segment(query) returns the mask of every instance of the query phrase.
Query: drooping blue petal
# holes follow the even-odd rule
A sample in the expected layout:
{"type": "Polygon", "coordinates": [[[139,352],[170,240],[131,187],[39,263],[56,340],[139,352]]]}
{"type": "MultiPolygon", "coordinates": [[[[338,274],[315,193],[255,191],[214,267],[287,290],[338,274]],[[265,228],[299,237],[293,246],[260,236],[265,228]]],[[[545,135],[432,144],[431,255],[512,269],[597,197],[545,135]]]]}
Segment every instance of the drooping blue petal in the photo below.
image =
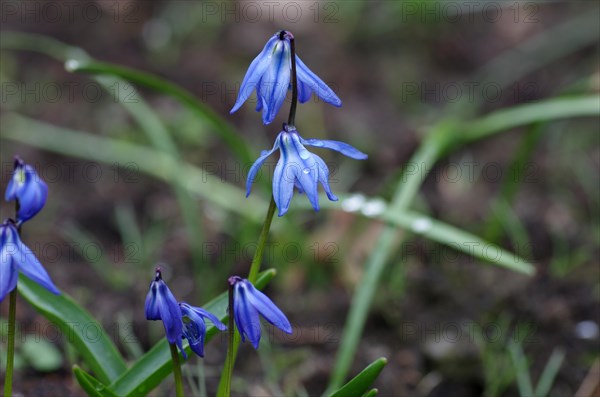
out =
{"type": "Polygon", "coordinates": [[[351,158],[361,160],[367,159],[368,155],[362,152],[350,145],[346,143],[338,141],[332,140],[308,139],[299,138],[302,144],[315,147],[325,148],[337,151],[351,158]]]}
{"type": "MultiPolygon", "coordinates": [[[[251,63],[241,85],[236,102],[230,112],[230,114],[238,110],[260,83],[262,77],[269,66],[273,55],[273,50],[279,39],[277,33],[269,40],[259,55],[251,63]]],[[[260,97],[257,106],[261,105],[260,97]]]]}
{"type": "Polygon", "coordinates": [[[36,282],[54,294],[59,295],[59,291],[50,278],[48,274],[33,252],[23,243],[19,240],[17,244],[19,248],[17,256],[13,257],[17,264],[18,270],[27,277],[36,282]]]}
{"type": "Polygon", "coordinates": [[[243,341],[248,339],[256,350],[258,348],[261,335],[260,322],[258,311],[250,304],[247,294],[247,289],[243,281],[238,281],[234,287],[234,319],[243,341]]]}
{"type": "Polygon", "coordinates": [[[288,210],[293,195],[294,183],[295,179],[292,174],[286,175],[287,172],[286,163],[289,157],[289,149],[280,144],[280,158],[274,171],[273,182],[273,197],[278,209],[278,216],[283,216],[288,210]]]}
{"type": "Polygon", "coordinates": [[[292,328],[290,322],[280,309],[263,293],[254,287],[249,281],[245,281],[245,285],[247,289],[247,295],[248,301],[267,321],[288,334],[292,334],[292,328]]]}
{"type": "Polygon", "coordinates": [[[227,326],[221,322],[219,318],[213,314],[204,309],[200,307],[192,307],[192,310],[197,314],[203,318],[207,318],[212,322],[215,327],[221,331],[227,330],[227,326]]]}
{"type": "Polygon", "coordinates": [[[312,154],[312,155],[316,162],[318,166],[319,172],[318,179],[325,191],[330,201],[338,201],[338,197],[333,194],[329,185],[329,170],[325,162],[316,154],[312,154]]]}
{"type": "Polygon", "coordinates": [[[25,170],[27,177],[26,184],[27,188],[24,189],[20,197],[18,195],[19,203],[19,210],[17,214],[17,219],[21,221],[25,221],[30,219],[34,216],[44,207],[48,193],[48,188],[46,184],[37,174],[31,166],[26,165],[25,170]]]}
{"type": "Polygon", "coordinates": [[[312,95],[312,91],[309,85],[303,82],[298,80],[297,82],[298,92],[298,99],[300,103],[304,103],[308,101],[311,97],[312,95]]]}
{"type": "Polygon", "coordinates": [[[7,219],[0,227],[0,253],[1,257],[0,288],[0,295],[2,298],[16,286],[19,272],[36,282],[54,294],[61,294],[51,280],[48,274],[35,255],[20,239],[19,233],[14,223],[7,219]]]}
{"type": "Polygon", "coordinates": [[[182,312],[183,332],[184,337],[187,339],[192,350],[201,357],[204,357],[204,345],[206,330],[206,326],[201,316],[200,316],[193,310],[191,306],[186,303],[179,303],[182,312]]]}
{"type": "MultiPolygon", "coordinates": [[[[308,86],[320,99],[337,107],[341,107],[342,103],[338,96],[315,74],[302,62],[300,58],[296,54],[296,68],[298,81],[308,86]]],[[[309,99],[304,97],[305,101],[300,102],[304,102],[309,99]]]]}
{"type": "Polygon", "coordinates": [[[206,331],[206,326],[203,318],[208,318],[215,326],[217,328],[222,331],[228,329],[216,316],[202,308],[198,307],[194,307],[182,301],[179,305],[182,313],[183,331],[183,335],[188,341],[192,350],[197,354],[202,357],[204,356],[204,346],[206,331]]]}
{"type": "Polygon", "coordinates": [[[285,40],[279,40],[274,49],[275,54],[271,60],[262,78],[261,83],[257,88],[258,97],[263,99],[262,113],[263,123],[268,124],[272,122],[283,103],[286,97],[290,82],[290,57],[289,42],[285,40]]]}
{"type": "Polygon", "coordinates": [[[146,297],[145,304],[145,314],[147,320],[161,320],[160,312],[158,306],[158,299],[157,295],[158,287],[155,281],[152,281],[148,292],[146,297]]]}
{"type": "Polygon", "coordinates": [[[158,286],[157,297],[160,297],[158,304],[159,312],[165,328],[168,341],[172,344],[177,342],[181,343],[182,328],[181,315],[181,311],[176,300],[164,281],[160,280],[158,286]]]}
{"type": "Polygon", "coordinates": [[[309,200],[315,211],[319,211],[318,193],[317,189],[318,183],[318,167],[311,153],[300,143],[297,133],[290,133],[291,143],[290,154],[287,166],[292,172],[294,176],[309,200]]]}
{"type": "Polygon", "coordinates": [[[14,175],[9,181],[5,192],[5,200],[7,201],[11,201],[16,199],[17,188],[18,184],[15,181],[14,175]]]}
{"type": "Polygon", "coordinates": [[[16,248],[14,245],[12,247],[5,244],[4,236],[2,236],[2,245],[0,249],[0,302],[4,300],[5,296],[12,291],[16,287],[18,278],[18,271],[12,257],[16,248]]]}
{"type": "Polygon", "coordinates": [[[267,158],[276,151],[279,147],[279,139],[276,139],[275,143],[273,147],[270,151],[263,151],[258,159],[254,162],[249,171],[246,183],[246,198],[250,195],[252,184],[254,181],[257,173],[267,158]]]}
{"type": "Polygon", "coordinates": [[[184,317],[183,320],[183,333],[184,337],[188,340],[190,347],[194,353],[201,357],[204,357],[204,348],[206,329],[206,324],[202,321],[192,321],[191,319],[184,317]]]}

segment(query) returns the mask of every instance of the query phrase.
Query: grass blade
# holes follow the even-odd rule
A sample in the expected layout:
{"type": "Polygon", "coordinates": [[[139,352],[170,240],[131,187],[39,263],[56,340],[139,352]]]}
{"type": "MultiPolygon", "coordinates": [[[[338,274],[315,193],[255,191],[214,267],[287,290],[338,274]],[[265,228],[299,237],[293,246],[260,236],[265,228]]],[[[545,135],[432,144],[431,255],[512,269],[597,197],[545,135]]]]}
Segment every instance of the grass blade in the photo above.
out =
{"type": "Polygon", "coordinates": [[[529,263],[518,255],[510,252],[501,248],[497,245],[486,241],[476,236],[458,228],[415,212],[387,212],[382,215],[382,218],[399,226],[406,230],[409,230],[422,236],[483,260],[487,262],[529,275],[535,274],[535,268],[529,263]]]}
{"type": "Polygon", "coordinates": [[[70,63],[69,71],[75,72],[115,76],[136,84],[145,86],[154,90],[171,96],[177,99],[191,111],[214,128],[214,130],[243,163],[251,163],[252,159],[249,152],[240,135],[236,133],[232,126],[210,108],[197,100],[193,94],[183,88],[156,75],[114,64],[89,60],[91,61],[86,62],[70,63]]]}
{"type": "Polygon", "coordinates": [[[118,397],[115,393],[105,385],[89,374],[81,369],[77,365],[73,365],[73,372],[79,384],[89,397],[118,397]]]}
{"type": "Polygon", "coordinates": [[[330,395],[330,397],[361,397],[366,394],[371,395],[372,391],[369,389],[381,372],[387,363],[387,358],[379,358],[368,366],[351,380],[338,390],[330,395]]]}
{"type": "Polygon", "coordinates": [[[268,203],[256,196],[245,197],[245,193],[242,189],[225,182],[197,167],[187,163],[181,162],[166,154],[147,147],[115,139],[100,137],[86,132],[76,131],[39,122],[11,113],[5,113],[2,120],[3,124],[2,138],[24,143],[42,149],[69,156],[110,164],[119,163],[124,158],[138,166],[140,171],[169,183],[174,178],[179,178],[186,181],[185,187],[191,194],[203,198],[221,208],[237,214],[256,223],[262,223],[262,214],[268,203]],[[227,200],[222,199],[227,196],[227,200]]]}
{"type": "Polygon", "coordinates": [[[530,396],[534,396],[533,389],[526,357],[519,342],[516,342],[511,340],[508,345],[508,348],[515,371],[519,393],[522,397],[530,396]]]}
{"type": "Polygon", "coordinates": [[[103,384],[112,382],[126,370],[126,365],[113,342],[107,337],[108,333],[90,314],[77,304],[65,292],[57,296],[51,293],[36,283],[23,276],[19,276],[19,292],[33,307],[58,326],[64,334],[69,342],[74,345],[85,361],[103,384]],[[87,337],[87,329],[94,329],[94,339],[87,337]]]}
{"type": "Polygon", "coordinates": [[[565,352],[561,349],[555,347],[548,362],[541,375],[535,390],[535,397],[545,397],[548,395],[560,368],[561,367],[565,357],[565,352]]]}

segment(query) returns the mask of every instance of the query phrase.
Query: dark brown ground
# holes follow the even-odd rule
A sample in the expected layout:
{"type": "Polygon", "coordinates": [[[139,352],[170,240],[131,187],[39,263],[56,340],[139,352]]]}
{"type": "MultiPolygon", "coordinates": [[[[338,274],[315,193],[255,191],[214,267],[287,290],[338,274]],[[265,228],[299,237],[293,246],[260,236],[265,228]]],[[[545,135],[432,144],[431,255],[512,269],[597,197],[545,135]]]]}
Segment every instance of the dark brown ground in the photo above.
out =
{"type": "MultiPolygon", "coordinates": [[[[490,396],[489,383],[511,368],[505,348],[509,340],[523,340],[535,384],[555,347],[567,353],[552,389],[552,396],[573,396],[598,358],[599,333],[584,338],[576,331],[586,324],[598,327],[600,298],[598,206],[600,153],[597,118],[545,124],[525,160],[527,177],[517,178],[515,192],[498,233],[490,232],[495,202],[502,194],[510,165],[529,129],[504,133],[461,149],[439,163],[425,181],[413,208],[497,242],[534,262],[538,273],[531,278],[491,266],[428,241],[411,237],[399,246],[388,265],[374,301],[351,373],[355,373],[383,355],[390,361],[375,385],[383,396],[490,396]],[[501,178],[488,174],[451,178],[449,173],[471,161],[503,173],[501,178]]],[[[295,32],[299,54],[342,98],[345,106],[338,110],[320,102],[301,105],[298,112],[308,136],[345,140],[369,153],[369,160],[359,164],[332,154],[326,158],[341,167],[333,190],[389,198],[397,180],[397,172],[415,150],[426,127],[443,116],[443,109],[453,100],[453,86],[473,82],[481,87],[476,72],[493,57],[582,13],[599,13],[593,2],[517,3],[519,12],[505,5],[502,18],[463,13],[459,21],[440,8],[434,15],[420,2],[381,2],[362,7],[360,2],[303,4],[303,15],[296,24],[276,11],[272,20],[264,7],[256,22],[249,6],[208,2],[90,2],[87,11],[101,10],[98,20],[77,10],[71,19],[64,3],[56,2],[63,15],[55,18],[42,2],[2,2],[2,29],[39,33],[84,49],[95,58],[158,74],[185,87],[235,125],[257,155],[277,133],[279,120],[264,128],[250,103],[232,117],[228,113],[246,66],[276,29],[285,28],[295,32]]],[[[2,139],[3,189],[14,152],[50,174],[52,165],[62,170],[51,182],[48,206],[26,229],[24,241],[60,247],[55,261],[47,251],[44,262],[56,283],[91,312],[115,338],[126,357],[133,357],[117,328],[133,333],[144,351],[162,336],[162,328],[143,319],[143,302],[155,262],[167,262],[170,288],[182,299],[200,303],[221,290],[226,275],[245,272],[252,251],[247,248],[258,235],[258,226],[199,201],[197,207],[205,237],[202,245],[203,263],[194,263],[174,194],[167,185],[141,173],[130,183],[115,179],[115,168],[83,159],[69,158],[2,139]],[[133,264],[126,261],[130,241],[115,219],[115,207],[131,208],[146,242],[133,264]],[[86,245],[73,226],[103,248],[93,267],[81,252],[69,258],[69,247],[86,245]],[[90,165],[102,175],[94,179],[79,172],[90,165]],[[73,178],[66,173],[70,161],[75,165],[73,178]]],[[[280,272],[267,292],[289,316],[296,330],[291,338],[274,331],[271,346],[256,352],[244,345],[237,366],[239,395],[320,394],[327,385],[355,285],[361,280],[363,264],[382,225],[339,211],[297,211],[288,215],[294,228],[275,226],[271,241],[280,243],[266,262],[280,272]],[[294,244],[300,253],[291,260],[286,248],[294,244]]],[[[105,94],[98,102],[88,99],[81,88],[90,82],[88,76],[68,74],[60,63],[35,53],[6,51],[2,53],[3,112],[12,111],[67,128],[148,144],[126,112],[105,94]],[[55,102],[42,90],[55,81],[63,93],[55,102]],[[38,92],[27,96],[8,93],[15,86],[38,92]],[[75,85],[73,101],[66,96],[67,83],[75,85]]],[[[575,49],[519,78],[496,99],[485,101],[480,113],[522,102],[533,102],[562,93],[598,93],[598,42],[575,49]]],[[[186,160],[201,167],[237,164],[231,151],[210,134],[172,99],[141,88],[152,107],[165,121],[186,160]]],[[[48,373],[36,371],[29,361],[15,375],[15,392],[28,396],[83,395],[70,373],[70,365],[81,362],[63,339],[51,340],[65,357],[57,368],[48,373]]],[[[226,338],[219,336],[207,346],[204,366],[209,394],[213,395],[226,349],[226,338]]],[[[17,318],[26,333],[51,339],[49,324],[20,299],[17,318]]],[[[222,169],[214,173],[241,187],[246,175],[236,169],[228,174],[222,169]]],[[[509,381],[498,396],[518,395],[515,381],[509,381]]],[[[514,66],[535,60],[523,52],[514,66]]],[[[11,205],[2,205],[2,218],[11,216],[11,205]]],[[[170,379],[152,395],[165,395],[170,379]]],[[[0,309],[5,320],[8,304],[3,303],[0,309]]],[[[253,194],[267,196],[257,185],[253,194]]]]}

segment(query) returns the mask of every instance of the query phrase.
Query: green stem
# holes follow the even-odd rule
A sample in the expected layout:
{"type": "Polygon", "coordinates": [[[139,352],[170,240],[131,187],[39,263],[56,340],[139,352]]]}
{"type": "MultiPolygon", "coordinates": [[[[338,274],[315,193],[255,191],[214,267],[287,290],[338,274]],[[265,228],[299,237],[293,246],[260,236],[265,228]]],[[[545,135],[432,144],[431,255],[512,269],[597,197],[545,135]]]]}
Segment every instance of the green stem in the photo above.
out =
{"type": "Polygon", "coordinates": [[[17,287],[10,293],[9,300],[8,336],[7,359],[6,371],[5,375],[4,396],[10,397],[12,394],[12,384],[14,361],[15,335],[15,329],[16,323],[15,319],[16,315],[16,309],[17,287]]]}
{"type": "MultiPolygon", "coordinates": [[[[241,338],[235,328],[233,312],[233,289],[231,285],[229,287],[229,306],[228,327],[229,331],[228,336],[228,352],[219,384],[217,395],[219,397],[229,397],[231,392],[231,381],[235,362],[241,338]]],[[[276,206],[274,199],[272,197],[258,241],[257,248],[250,267],[248,278],[250,282],[254,283],[257,277],[261,266],[265,244],[269,233],[276,206]]]]}
{"type": "Polygon", "coordinates": [[[177,348],[175,344],[170,344],[170,349],[173,365],[173,372],[175,381],[176,395],[178,397],[184,397],[183,388],[183,384],[181,366],[179,358],[179,354],[177,348]]]}
{"type": "Polygon", "coordinates": [[[257,247],[256,251],[251,264],[248,276],[248,280],[252,283],[255,282],[262,263],[264,249],[269,233],[276,206],[275,202],[273,197],[271,197],[270,203],[266,217],[258,240],[257,247]]]}

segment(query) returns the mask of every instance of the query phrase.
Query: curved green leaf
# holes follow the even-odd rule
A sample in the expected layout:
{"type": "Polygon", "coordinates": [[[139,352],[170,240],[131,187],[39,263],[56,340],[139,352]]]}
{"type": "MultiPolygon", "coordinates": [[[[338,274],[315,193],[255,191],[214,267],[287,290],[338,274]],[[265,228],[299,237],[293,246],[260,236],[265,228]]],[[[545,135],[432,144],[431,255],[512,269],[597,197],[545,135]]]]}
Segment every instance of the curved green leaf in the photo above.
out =
{"type": "Polygon", "coordinates": [[[100,380],[105,383],[111,383],[127,369],[124,361],[113,342],[108,337],[108,332],[85,310],[64,293],[58,296],[51,293],[36,283],[23,276],[19,276],[18,292],[37,310],[58,326],[65,336],[65,339],[74,345],[85,361],[100,380]]]}
{"type": "MultiPolygon", "coordinates": [[[[168,343],[166,338],[162,338],[151,350],[146,353],[130,368],[109,386],[117,395],[124,396],[143,396],[149,392],[162,382],[162,380],[172,372],[172,362],[168,343]]],[[[210,302],[203,306],[203,308],[214,314],[224,322],[227,317],[228,296],[227,292],[224,292],[210,302]]],[[[260,273],[255,285],[260,289],[264,288],[277,272],[273,269],[269,269],[260,273]]],[[[207,325],[206,341],[209,341],[217,332],[216,328],[212,325],[207,325]]],[[[193,354],[186,341],[184,341],[184,348],[189,355],[193,354]]]]}
{"type": "Polygon", "coordinates": [[[434,219],[422,214],[410,211],[412,212],[398,213],[387,212],[383,214],[382,218],[414,233],[419,234],[433,241],[438,242],[487,262],[529,275],[535,274],[535,267],[516,253],[512,253],[501,248],[497,245],[486,241],[474,235],[456,227],[434,219]]]}
{"type": "Polygon", "coordinates": [[[68,45],[57,40],[43,35],[11,31],[3,31],[0,49],[23,50],[28,50],[42,53],[64,63],[68,71],[75,72],[86,72],[97,76],[101,75],[114,76],[142,85],[171,96],[177,99],[184,105],[209,125],[242,161],[247,162],[252,160],[249,152],[241,137],[227,121],[217,113],[196,99],[194,95],[185,89],[158,76],[148,73],[108,63],[96,62],[81,48],[68,45]]]}
{"type": "Polygon", "coordinates": [[[114,392],[101,382],[80,368],[76,364],[73,367],[73,372],[79,384],[89,397],[116,397],[118,396],[114,392]]]}
{"type": "Polygon", "coordinates": [[[185,188],[192,194],[205,199],[224,209],[238,214],[257,223],[262,222],[263,212],[268,203],[257,196],[245,197],[245,192],[238,187],[226,182],[198,167],[186,162],[178,161],[168,154],[145,146],[116,139],[106,138],[89,133],[69,129],[37,121],[7,111],[2,117],[2,138],[19,142],[64,155],[82,158],[109,164],[122,164],[124,157],[130,163],[138,167],[139,171],[168,183],[177,178],[186,181],[185,188]]]}
{"type": "Polygon", "coordinates": [[[329,397],[362,397],[363,395],[372,396],[377,395],[377,389],[368,390],[381,372],[387,363],[387,359],[382,357],[378,359],[369,365],[356,376],[338,390],[330,395],[329,397]]]}
{"type": "Polygon", "coordinates": [[[94,61],[88,61],[72,63],[66,64],[68,70],[72,72],[88,73],[98,75],[109,75],[121,78],[135,84],[142,85],[157,91],[173,97],[177,99],[191,111],[213,127],[215,131],[223,140],[235,153],[240,160],[245,163],[251,163],[253,160],[247,148],[239,134],[234,130],[232,126],[219,115],[209,107],[200,102],[193,94],[182,87],[158,76],[145,72],[110,63],[94,61]]]}
{"type": "Polygon", "coordinates": [[[364,396],[361,397],[375,397],[378,393],[378,389],[375,388],[370,390],[366,393],[362,395],[364,396]]]}

